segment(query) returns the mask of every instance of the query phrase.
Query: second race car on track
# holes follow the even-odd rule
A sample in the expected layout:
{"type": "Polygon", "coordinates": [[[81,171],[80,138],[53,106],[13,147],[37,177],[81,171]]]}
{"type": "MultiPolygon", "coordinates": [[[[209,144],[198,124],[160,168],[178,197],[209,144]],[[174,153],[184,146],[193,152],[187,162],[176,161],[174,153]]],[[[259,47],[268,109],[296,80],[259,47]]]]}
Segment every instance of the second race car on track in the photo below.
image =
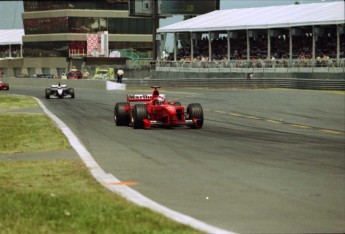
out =
{"type": "Polygon", "coordinates": [[[4,82],[0,81],[0,90],[9,90],[9,84],[4,82]]]}
{"type": "Polygon", "coordinates": [[[198,103],[189,104],[187,108],[183,107],[180,102],[165,101],[165,95],[159,93],[159,86],[152,86],[153,90],[152,94],[131,94],[127,95],[127,102],[117,102],[114,108],[114,121],[117,126],[131,126],[136,129],[142,128],[147,129],[154,127],[163,126],[167,127],[186,126],[196,129],[202,128],[204,120],[203,110],[201,105],[198,103]],[[137,101],[137,104],[133,105],[130,104],[137,101]]]}
{"type": "Polygon", "coordinates": [[[75,92],[73,88],[68,88],[67,85],[60,84],[60,82],[59,81],[58,85],[51,85],[51,87],[45,89],[45,97],[46,99],[55,98],[66,98],[64,97],[71,98],[75,98],[75,92]]]}

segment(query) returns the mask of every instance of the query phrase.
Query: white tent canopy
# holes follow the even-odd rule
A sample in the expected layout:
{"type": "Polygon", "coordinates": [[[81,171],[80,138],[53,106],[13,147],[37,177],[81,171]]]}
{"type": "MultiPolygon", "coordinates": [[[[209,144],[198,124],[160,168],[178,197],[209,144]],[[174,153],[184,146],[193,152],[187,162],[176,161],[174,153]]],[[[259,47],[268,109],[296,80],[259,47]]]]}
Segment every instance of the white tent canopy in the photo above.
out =
{"type": "MultiPolygon", "coordinates": [[[[289,30],[289,35],[292,35],[298,31],[293,32],[294,27],[299,27],[310,26],[312,37],[312,60],[315,61],[315,48],[317,39],[317,35],[322,25],[327,26],[331,25],[336,26],[336,57],[338,62],[340,58],[340,35],[344,33],[345,15],[345,1],[334,1],[336,2],[303,4],[294,4],[282,6],[261,7],[251,8],[222,10],[218,10],[177,23],[159,28],[157,32],[165,35],[160,45],[160,50],[162,52],[165,45],[166,34],[170,33],[174,33],[174,61],[177,61],[177,41],[180,36],[189,36],[190,43],[190,59],[194,60],[194,45],[193,34],[208,33],[211,40],[208,40],[208,60],[212,60],[212,38],[217,35],[215,32],[227,33],[227,58],[229,61],[231,56],[230,49],[231,45],[230,41],[232,31],[239,30],[246,30],[246,50],[247,52],[246,59],[250,60],[250,51],[251,47],[250,42],[251,32],[255,30],[267,30],[267,57],[271,58],[271,44],[270,40],[271,36],[270,32],[274,29],[285,28],[289,30]]],[[[293,60],[293,37],[289,36],[289,60],[293,60]]]]}
{"type": "Polygon", "coordinates": [[[345,1],[336,1],[338,2],[301,4],[296,4],[281,6],[262,7],[238,9],[218,10],[190,19],[160,28],[156,31],[159,33],[190,32],[230,31],[232,30],[255,29],[283,28],[313,25],[330,25],[345,24],[345,1]]]}
{"type": "Polygon", "coordinates": [[[22,45],[22,38],[24,35],[24,29],[11,29],[9,30],[0,30],[0,45],[22,45]]]}
{"type": "MultiPolygon", "coordinates": [[[[22,40],[23,35],[24,37],[24,29],[11,29],[7,30],[0,30],[0,46],[8,46],[8,54],[3,55],[1,52],[0,57],[8,57],[12,58],[12,46],[16,45],[20,45],[20,54],[17,54],[21,57],[23,57],[22,40]]],[[[15,57],[17,57],[16,54],[15,57]]],[[[14,51],[13,54],[15,53],[14,51]]]]}

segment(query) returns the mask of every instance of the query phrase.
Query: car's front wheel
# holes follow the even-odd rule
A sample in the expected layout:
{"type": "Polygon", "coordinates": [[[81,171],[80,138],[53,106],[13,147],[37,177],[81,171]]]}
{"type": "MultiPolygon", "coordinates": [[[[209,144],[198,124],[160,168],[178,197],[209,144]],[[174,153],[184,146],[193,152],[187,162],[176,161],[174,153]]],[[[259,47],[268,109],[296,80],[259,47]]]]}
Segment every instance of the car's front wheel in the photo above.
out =
{"type": "Polygon", "coordinates": [[[69,92],[71,96],[71,98],[73,98],[74,100],[75,96],[75,92],[73,88],[71,88],[70,87],[69,92]]]}
{"type": "Polygon", "coordinates": [[[192,125],[189,127],[194,128],[202,128],[204,120],[203,110],[201,105],[198,103],[191,103],[193,104],[189,104],[187,108],[187,116],[190,120],[195,118],[197,119],[197,123],[194,125],[192,125]]]}
{"type": "Polygon", "coordinates": [[[148,118],[148,116],[146,106],[145,104],[136,104],[133,109],[133,117],[132,115],[133,121],[133,128],[135,129],[139,129],[144,128],[144,122],[143,120],[148,118]]]}
{"type": "Polygon", "coordinates": [[[118,126],[129,125],[130,119],[129,113],[125,110],[125,108],[128,104],[125,102],[119,102],[118,104],[117,102],[114,108],[114,120],[116,125],[118,126]]]}
{"type": "Polygon", "coordinates": [[[46,99],[50,99],[51,91],[52,90],[48,88],[46,89],[45,90],[45,97],[46,99]]]}

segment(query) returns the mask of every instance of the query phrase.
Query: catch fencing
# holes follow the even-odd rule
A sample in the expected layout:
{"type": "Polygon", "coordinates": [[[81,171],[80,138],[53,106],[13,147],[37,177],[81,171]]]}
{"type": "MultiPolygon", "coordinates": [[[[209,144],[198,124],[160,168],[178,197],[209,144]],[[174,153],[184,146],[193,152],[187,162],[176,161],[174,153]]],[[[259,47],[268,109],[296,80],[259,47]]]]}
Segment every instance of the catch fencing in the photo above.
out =
{"type": "Polygon", "coordinates": [[[302,89],[325,90],[345,90],[345,79],[312,79],[290,78],[255,78],[251,79],[237,78],[183,78],[169,79],[148,78],[144,79],[128,79],[124,80],[124,83],[131,87],[132,86],[138,87],[139,86],[144,87],[148,87],[152,86],[157,85],[164,87],[195,87],[234,88],[245,88],[243,89],[252,88],[285,88],[302,89]]]}

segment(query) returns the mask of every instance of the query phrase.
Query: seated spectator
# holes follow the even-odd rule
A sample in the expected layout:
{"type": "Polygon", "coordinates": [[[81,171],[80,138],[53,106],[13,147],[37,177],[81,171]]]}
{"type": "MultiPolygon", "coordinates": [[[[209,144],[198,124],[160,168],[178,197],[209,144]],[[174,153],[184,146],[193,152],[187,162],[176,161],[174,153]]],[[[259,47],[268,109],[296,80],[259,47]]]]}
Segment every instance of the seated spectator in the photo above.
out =
{"type": "Polygon", "coordinates": [[[83,79],[88,79],[89,75],[89,72],[86,70],[84,70],[83,75],[83,79]]]}

